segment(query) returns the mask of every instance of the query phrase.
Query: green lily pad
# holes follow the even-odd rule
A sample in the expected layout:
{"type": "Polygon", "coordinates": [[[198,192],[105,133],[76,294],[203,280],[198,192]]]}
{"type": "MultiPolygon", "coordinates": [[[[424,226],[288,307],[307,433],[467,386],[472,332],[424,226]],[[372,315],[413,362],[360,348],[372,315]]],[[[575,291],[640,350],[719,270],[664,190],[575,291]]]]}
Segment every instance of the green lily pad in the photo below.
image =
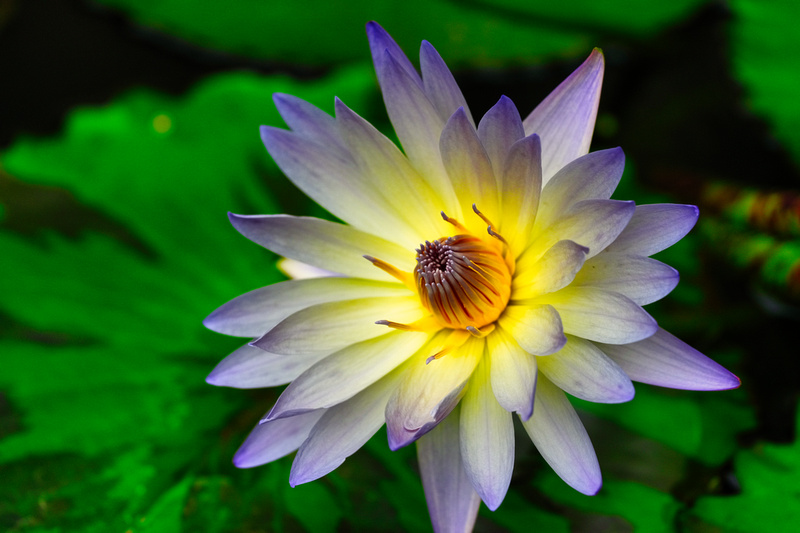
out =
{"type": "Polygon", "coordinates": [[[795,162],[800,163],[800,102],[797,97],[800,86],[798,74],[800,63],[794,51],[800,47],[800,36],[796,28],[796,22],[800,16],[800,4],[791,0],[775,0],[767,2],[756,0],[735,0],[730,3],[734,14],[731,27],[732,64],[737,77],[745,87],[748,105],[754,112],[764,117],[771,125],[773,134],[791,153],[795,162]]]}
{"type": "Polygon", "coordinates": [[[741,451],[734,460],[734,471],[741,489],[741,494],[728,496],[707,496],[700,499],[687,517],[688,530],[699,532],[724,531],[734,533],[747,533],[756,531],[785,532],[795,531],[800,520],[800,494],[797,483],[800,472],[800,440],[796,440],[793,444],[785,445],[762,443],[750,450],[741,451]]]}
{"type": "Polygon", "coordinates": [[[207,48],[283,63],[327,66],[336,63],[364,59],[366,48],[364,25],[372,19],[382,23],[407,51],[417,50],[422,38],[429,40],[452,65],[480,66],[539,61],[546,56],[584,54],[597,44],[597,35],[611,34],[645,37],[679,20],[706,2],[702,0],[682,0],[673,2],[643,3],[636,0],[615,0],[602,3],[580,0],[567,3],[506,0],[499,2],[477,1],[457,3],[446,0],[383,1],[357,0],[342,3],[314,0],[305,2],[245,0],[236,3],[209,1],[200,6],[188,0],[93,0],[97,3],[122,10],[139,23],[207,48]],[[588,40],[593,33],[594,43],[588,40]]]}

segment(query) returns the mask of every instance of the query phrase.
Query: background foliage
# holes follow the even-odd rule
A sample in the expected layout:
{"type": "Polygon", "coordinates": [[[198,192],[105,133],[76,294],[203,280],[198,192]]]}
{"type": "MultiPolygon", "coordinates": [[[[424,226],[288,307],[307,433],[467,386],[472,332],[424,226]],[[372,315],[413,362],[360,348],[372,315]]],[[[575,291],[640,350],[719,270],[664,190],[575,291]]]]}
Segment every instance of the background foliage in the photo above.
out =
{"type": "Polygon", "coordinates": [[[238,342],[202,329],[201,319],[217,306],[240,293],[281,279],[273,255],[245,241],[228,226],[224,212],[322,214],[280,174],[258,140],[258,124],[280,124],[270,94],[288,91],[331,111],[334,94],[388,131],[362,28],[367,20],[379,20],[413,58],[421,38],[431,41],[453,67],[476,116],[505,93],[525,114],[597,45],[607,52],[606,82],[593,149],[622,145],[629,161],[618,196],[639,202],[670,201],[700,204],[701,224],[689,237],[659,257],[682,271],[682,283],[670,297],[648,308],[664,326],[739,374],[743,388],[724,393],[691,393],[638,385],[634,402],[610,406],[577,402],[597,449],[606,482],[598,497],[584,497],[564,485],[522,437],[511,491],[498,512],[481,511],[475,531],[791,532],[800,520],[800,448],[795,438],[800,371],[794,337],[800,299],[800,111],[796,22],[800,5],[790,0],[567,1],[478,0],[328,1],[0,0],[0,525],[0,530],[15,532],[110,532],[423,531],[430,527],[412,450],[388,451],[382,432],[338,470],[316,483],[288,488],[289,458],[257,469],[237,471],[229,460],[244,437],[278,395],[274,390],[241,391],[207,386],[203,378],[238,342]]]}

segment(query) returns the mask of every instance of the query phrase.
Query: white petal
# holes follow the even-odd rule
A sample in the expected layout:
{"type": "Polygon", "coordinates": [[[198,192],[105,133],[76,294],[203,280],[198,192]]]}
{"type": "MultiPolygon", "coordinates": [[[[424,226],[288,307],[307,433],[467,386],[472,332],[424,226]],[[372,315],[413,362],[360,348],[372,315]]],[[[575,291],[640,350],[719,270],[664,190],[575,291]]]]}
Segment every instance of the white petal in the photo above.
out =
{"type": "Polygon", "coordinates": [[[498,102],[482,117],[477,129],[478,135],[491,161],[495,176],[501,176],[506,166],[506,159],[513,144],[525,137],[524,129],[517,108],[508,97],[502,96],[498,102]]]}
{"type": "Polygon", "coordinates": [[[538,359],[539,368],[551,382],[573,396],[592,402],[607,403],[619,403],[631,400],[634,395],[634,389],[630,379],[621,368],[592,343],[578,337],[568,335],[566,344],[558,353],[538,359]]]}
{"type": "Polygon", "coordinates": [[[401,374],[394,371],[351,398],[327,410],[300,448],[293,462],[289,483],[293,486],[315,480],[331,472],[343,463],[345,459],[362,447],[380,428],[385,423],[384,415],[386,403],[398,384],[401,374]]]}
{"type": "Polygon", "coordinates": [[[293,95],[280,93],[274,93],[273,100],[281,116],[292,131],[301,136],[323,146],[336,146],[342,150],[346,149],[337,130],[334,118],[315,106],[293,95]]]}
{"type": "Polygon", "coordinates": [[[733,374],[701,353],[664,330],[660,328],[654,335],[642,341],[624,345],[599,345],[602,350],[618,364],[633,380],[664,387],[689,390],[724,390],[736,388],[740,385],[740,380],[733,374]]]}
{"type": "Polygon", "coordinates": [[[554,353],[560,349],[566,341],[560,317],[557,311],[550,305],[509,305],[498,321],[499,326],[515,339],[518,344],[528,353],[536,355],[548,355],[554,353]]]}
{"type": "Polygon", "coordinates": [[[294,313],[251,344],[269,352],[291,355],[296,354],[331,353],[351,344],[382,335],[387,331],[384,326],[374,323],[378,320],[386,320],[406,324],[415,322],[429,313],[422,307],[416,294],[399,297],[374,297],[318,304],[294,313]]]}
{"type": "Polygon", "coordinates": [[[539,137],[534,134],[516,141],[510,148],[501,175],[500,193],[501,212],[499,222],[500,232],[507,241],[514,256],[518,256],[529,244],[530,235],[536,219],[541,189],[541,149],[539,137]]]}
{"type": "Polygon", "coordinates": [[[297,217],[286,215],[257,215],[249,216],[231,214],[229,216],[234,227],[247,238],[280,255],[294,259],[331,271],[354,277],[394,282],[393,278],[364,259],[364,255],[369,255],[383,260],[402,270],[411,272],[414,266],[415,253],[388,241],[360,231],[352,227],[311,217],[297,217]]]}
{"type": "Polygon", "coordinates": [[[256,347],[245,345],[232,353],[220,362],[205,380],[210,384],[218,386],[225,386],[243,389],[271,387],[288,383],[296,378],[327,354],[297,355],[288,356],[270,353],[256,347]]]}
{"type": "Polygon", "coordinates": [[[256,426],[235,454],[233,460],[234,465],[240,468],[250,468],[268,463],[286,455],[296,450],[308,436],[312,428],[324,413],[324,410],[317,410],[289,418],[267,422],[256,426]]]}
{"type": "Polygon", "coordinates": [[[572,241],[564,240],[556,243],[535,263],[529,266],[520,267],[517,271],[512,283],[512,294],[515,301],[525,300],[560,290],[571,283],[584,264],[589,249],[572,241]]]}
{"type": "MultiPolygon", "coordinates": [[[[442,131],[439,145],[443,162],[457,195],[463,212],[470,212],[472,204],[477,204],[478,208],[491,219],[499,216],[498,189],[489,159],[479,139],[474,127],[469,121],[464,110],[461,108],[452,115],[442,131]]],[[[475,217],[459,221],[468,226],[475,217]]]]}
{"type": "Polygon", "coordinates": [[[435,533],[468,533],[472,531],[480,503],[480,499],[465,471],[460,454],[458,409],[457,409],[439,425],[417,442],[418,461],[428,507],[435,533]]]}
{"type": "Polygon", "coordinates": [[[589,260],[583,267],[574,280],[572,286],[587,286],[617,292],[629,298],[639,305],[645,305],[661,299],[674,289],[679,280],[679,273],[670,266],[653,259],[640,256],[609,252],[604,252],[589,260]]]}
{"type": "Polygon", "coordinates": [[[587,258],[595,256],[612,243],[627,225],[636,208],[634,202],[596,199],[578,202],[548,226],[542,226],[537,218],[533,232],[536,237],[532,245],[520,257],[517,267],[521,270],[528,267],[557,242],[561,240],[570,240],[588,248],[587,258]]]}
{"type": "Polygon", "coordinates": [[[608,248],[609,252],[625,253],[646,256],[652,255],[670,246],[680,240],[695,226],[699,213],[698,207],[690,205],[668,204],[650,204],[637,206],[635,212],[624,230],[608,248]]]}
{"type": "Polygon", "coordinates": [[[284,281],[246,293],[228,302],[211,313],[204,321],[204,325],[213,331],[229,335],[247,337],[256,337],[262,335],[287,317],[300,310],[317,304],[368,297],[401,296],[408,294],[408,289],[401,284],[340,277],[328,277],[312,279],[284,281]]]}
{"type": "Polygon", "coordinates": [[[453,187],[444,168],[439,150],[439,139],[445,122],[421,87],[398,63],[393,57],[387,54],[385,58],[385,68],[378,75],[388,114],[405,152],[414,167],[436,192],[443,202],[442,210],[457,218],[461,216],[460,210],[453,187]]]}
{"type": "Polygon", "coordinates": [[[415,355],[401,384],[388,403],[386,411],[387,430],[390,448],[394,450],[409,444],[434,427],[453,409],[462,395],[464,386],[483,355],[484,339],[470,338],[465,344],[452,353],[426,363],[427,357],[439,351],[431,342],[426,349],[415,355]],[[429,346],[433,353],[428,353],[429,346]]]}
{"type": "Polygon", "coordinates": [[[463,107],[470,122],[474,124],[465,99],[452,74],[441,57],[432,45],[426,41],[422,41],[420,52],[420,68],[422,75],[424,90],[439,113],[442,120],[446,121],[459,107],[463,107]]]}
{"type": "Polygon", "coordinates": [[[562,320],[564,332],[590,340],[612,344],[625,344],[642,340],[654,334],[658,328],[654,319],[645,311],[629,299],[617,293],[586,287],[568,287],[556,293],[548,294],[536,300],[540,302],[551,304],[558,312],[562,320]]]}
{"type": "Polygon", "coordinates": [[[341,275],[331,271],[310,265],[293,259],[286,258],[282,258],[277,261],[276,267],[287,277],[294,280],[300,280],[312,278],[331,277],[342,277],[341,275]]]}
{"type": "Polygon", "coordinates": [[[615,148],[589,153],[571,162],[557,172],[544,188],[542,192],[537,222],[548,226],[564,212],[577,202],[592,199],[609,199],[616,188],[623,173],[625,160],[624,154],[620,148],[615,148]]]}
{"type": "Polygon", "coordinates": [[[375,67],[379,80],[385,68],[385,56],[391,56],[404,72],[420,86],[422,86],[422,82],[416,70],[405,54],[390,35],[376,22],[372,21],[366,25],[366,30],[375,67]]]}
{"type": "Polygon", "coordinates": [[[489,365],[485,359],[476,369],[467,387],[467,391],[461,403],[460,431],[461,452],[466,472],[476,490],[491,511],[496,510],[502,502],[510,484],[514,462],[514,432],[512,415],[501,407],[492,393],[489,365]]]}
{"type": "Polygon", "coordinates": [[[391,230],[393,224],[400,223],[399,214],[394,208],[388,207],[375,187],[370,186],[369,177],[364,175],[348,150],[336,143],[323,144],[290,131],[262,125],[260,137],[276,163],[291,181],[307,195],[334,215],[358,229],[385,238],[392,239],[394,235],[391,230]]]}
{"type": "Polygon", "coordinates": [[[517,412],[523,421],[529,419],[533,412],[534,406],[534,398],[537,376],[537,358],[523,350],[502,328],[498,328],[487,338],[488,354],[490,361],[491,383],[493,392],[499,404],[509,412],[517,412]]]}
{"type": "Polygon", "coordinates": [[[540,376],[537,385],[534,414],[523,426],[542,456],[558,475],[569,485],[583,494],[593,495],[598,492],[602,484],[600,468],[591,442],[582,423],[564,393],[543,376],[540,376]]]}
{"type": "Polygon", "coordinates": [[[417,173],[395,144],[337,99],[335,103],[337,121],[343,138],[349,147],[355,161],[365,178],[362,188],[374,189],[374,195],[380,203],[376,207],[386,213],[399,213],[401,221],[389,225],[386,220],[381,220],[397,235],[392,240],[412,249],[427,237],[439,234],[445,226],[440,214],[442,202],[428,185],[417,173]]]}
{"type": "Polygon", "coordinates": [[[332,407],[352,397],[390,372],[414,354],[428,339],[428,334],[418,332],[394,331],[377,338],[351,345],[325,358],[310,368],[291,383],[281,395],[267,418],[274,419],[293,415],[300,412],[325,407],[332,407]]]}
{"type": "Polygon", "coordinates": [[[543,158],[543,182],[547,183],[555,173],[571,161],[587,153],[591,142],[599,101],[604,69],[604,58],[599,49],[595,49],[583,64],[579,67],[539,104],[523,122],[526,134],[537,133],[541,137],[543,158]]]}

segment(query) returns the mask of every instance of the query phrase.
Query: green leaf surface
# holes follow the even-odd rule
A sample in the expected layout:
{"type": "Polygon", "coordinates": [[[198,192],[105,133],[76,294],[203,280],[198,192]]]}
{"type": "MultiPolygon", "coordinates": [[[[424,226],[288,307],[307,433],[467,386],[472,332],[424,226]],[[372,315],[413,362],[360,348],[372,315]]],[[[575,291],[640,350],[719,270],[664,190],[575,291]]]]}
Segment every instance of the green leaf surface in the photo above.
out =
{"type": "Polygon", "coordinates": [[[734,471],[742,490],[741,494],[734,496],[707,496],[700,499],[689,515],[687,521],[690,531],[704,532],[723,531],[734,533],[747,533],[757,531],[766,531],[778,533],[796,531],[800,520],[800,492],[797,487],[800,474],[800,440],[795,440],[794,444],[788,445],[761,443],[751,450],[741,451],[735,458],[734,471]]]}
{"type": "Polygon", "coordinates": [[[795,52],[800,46],[800,36],[796,23],[800,16],[800,3],[792,0],[733,0],[730,5],[734,13],[731,29],[732,62],[735,73],[745,87],[751,109],[769,122],[775,135],[793,155],[795,162],[800,163],[800,100],[796,97],[800,89],[800,60],[795,52]]]}
{"type": "MultiPolygon", "coordinates": [[[[373,76],[368,68],[353,68],[316,83],[299,83],[280,76],[269,78],[250,73],[232,73],[209,78],[183,98],[168,97],[139,89],[104,107],[73,111],[62,136],[49,139],[22,138],[0,156],[3,172],[24,183],[63,189],[85,207],[76,226],[87,228],[69,237],[33,223],[24,234],[0,227],[0,308],[17,337],[0,340],[2,407],[7,406],[0,443],[0,478],[13,479],[16,487],[30,485],[30,498],[9,492],[0,498],[15,505],[0,505],[0,529],[42,531],[57,523],[75,531],[176,531],[193,515],[184,513],[202,492],[196,472],[208,466],[209,457],[217,457],[226,475],[234,470],[229,457],[269,404],[263,399],[236,421],[224,447],[218,442],[228,420],[244,407],[250,393],[207,386],[203,379],[218,361],[244,342],[205,331],[201,319],[228,299],[280,279],[273,255],[243,238],[227,223],[226,210],[248,213],[307,210],[307,202],[280,174],[259,141],[258,125],[281,123],[270,97],[275,92],[292,92],[330,111],[335,93],[357,108],[364,108],[377,92],[373,76]],[[42,473],[35,482],[26,481],[31,463],[42,473]]],[[[287,495],[283,522],[302,523],[307,530],[333,531],[341,517],[325,488],[315,487],[287,495]],[[302,498],[330,510],[323,519],[302,515],[302,498]]],[[[253,504],[289,491],[287,465],[279,463],[243,480],[275,480],[267,493],[258,489],[242,500],[253,504]]],[[[219,518],[225,507],[221,501],[205,524],[218,523],[217,532],[230,530],[219,518]]],[[[21,206],[4,205],[11,212],[21,206]]]]}
{"type": "Polygon", "coordinates": [[[100,4],[120,9],[138,22],[202,46],[282,63],[321,65],[363,59],[365,48],[364,25],[372,19],[382,23],[408,52],[418,49],[421,35],[434,44],[450,64],[480,66],[537,61],[546,56],[584,54],[598,43],[587,40],[588,34],[609,34],[645,37],[677,21],[703,4],[705,0],[682,0],[671,2],[643,3],[637,0],[615,0],[601,3],[584,0],[553,2],[517,0],[453,2],[448,0],[355,0],[344,3],[314,0],[304,2],[243,0],[234,4],[217,0],[206,1],[200,6],[188,0],[93,0],[100,4]]]}
{"type": "Polygon", "coordinates": [[[638,483],[606,478],[600,491],[596,496],[586,496],[575,491],[562,482],[557,476],[547,471],[536,483],[538,488],[554,501],[584,512],[621,517],[632,526],[633,530],[651,533],[666,533],[674,531],[673,526],[677,512],[681,509],[681,505],[670,495],[638,483]]]}

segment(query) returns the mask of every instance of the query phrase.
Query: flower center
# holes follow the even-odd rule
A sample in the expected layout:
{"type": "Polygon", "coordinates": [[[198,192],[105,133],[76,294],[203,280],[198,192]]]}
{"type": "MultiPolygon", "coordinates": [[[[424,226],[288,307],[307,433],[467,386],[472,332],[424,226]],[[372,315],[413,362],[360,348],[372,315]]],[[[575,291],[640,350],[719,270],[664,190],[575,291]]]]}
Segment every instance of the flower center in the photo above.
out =
{"type": "Polygon", "coordinates": [[[417,264],[414,270],[414,279],[422,303],[445,328],[480,328],[494,322],[505,308],[510,297],[511,277],[508,266],[500,253],[479,238],[465,233],[441,238],[432,242],[427,241],[417,249],[417,264]]]}

